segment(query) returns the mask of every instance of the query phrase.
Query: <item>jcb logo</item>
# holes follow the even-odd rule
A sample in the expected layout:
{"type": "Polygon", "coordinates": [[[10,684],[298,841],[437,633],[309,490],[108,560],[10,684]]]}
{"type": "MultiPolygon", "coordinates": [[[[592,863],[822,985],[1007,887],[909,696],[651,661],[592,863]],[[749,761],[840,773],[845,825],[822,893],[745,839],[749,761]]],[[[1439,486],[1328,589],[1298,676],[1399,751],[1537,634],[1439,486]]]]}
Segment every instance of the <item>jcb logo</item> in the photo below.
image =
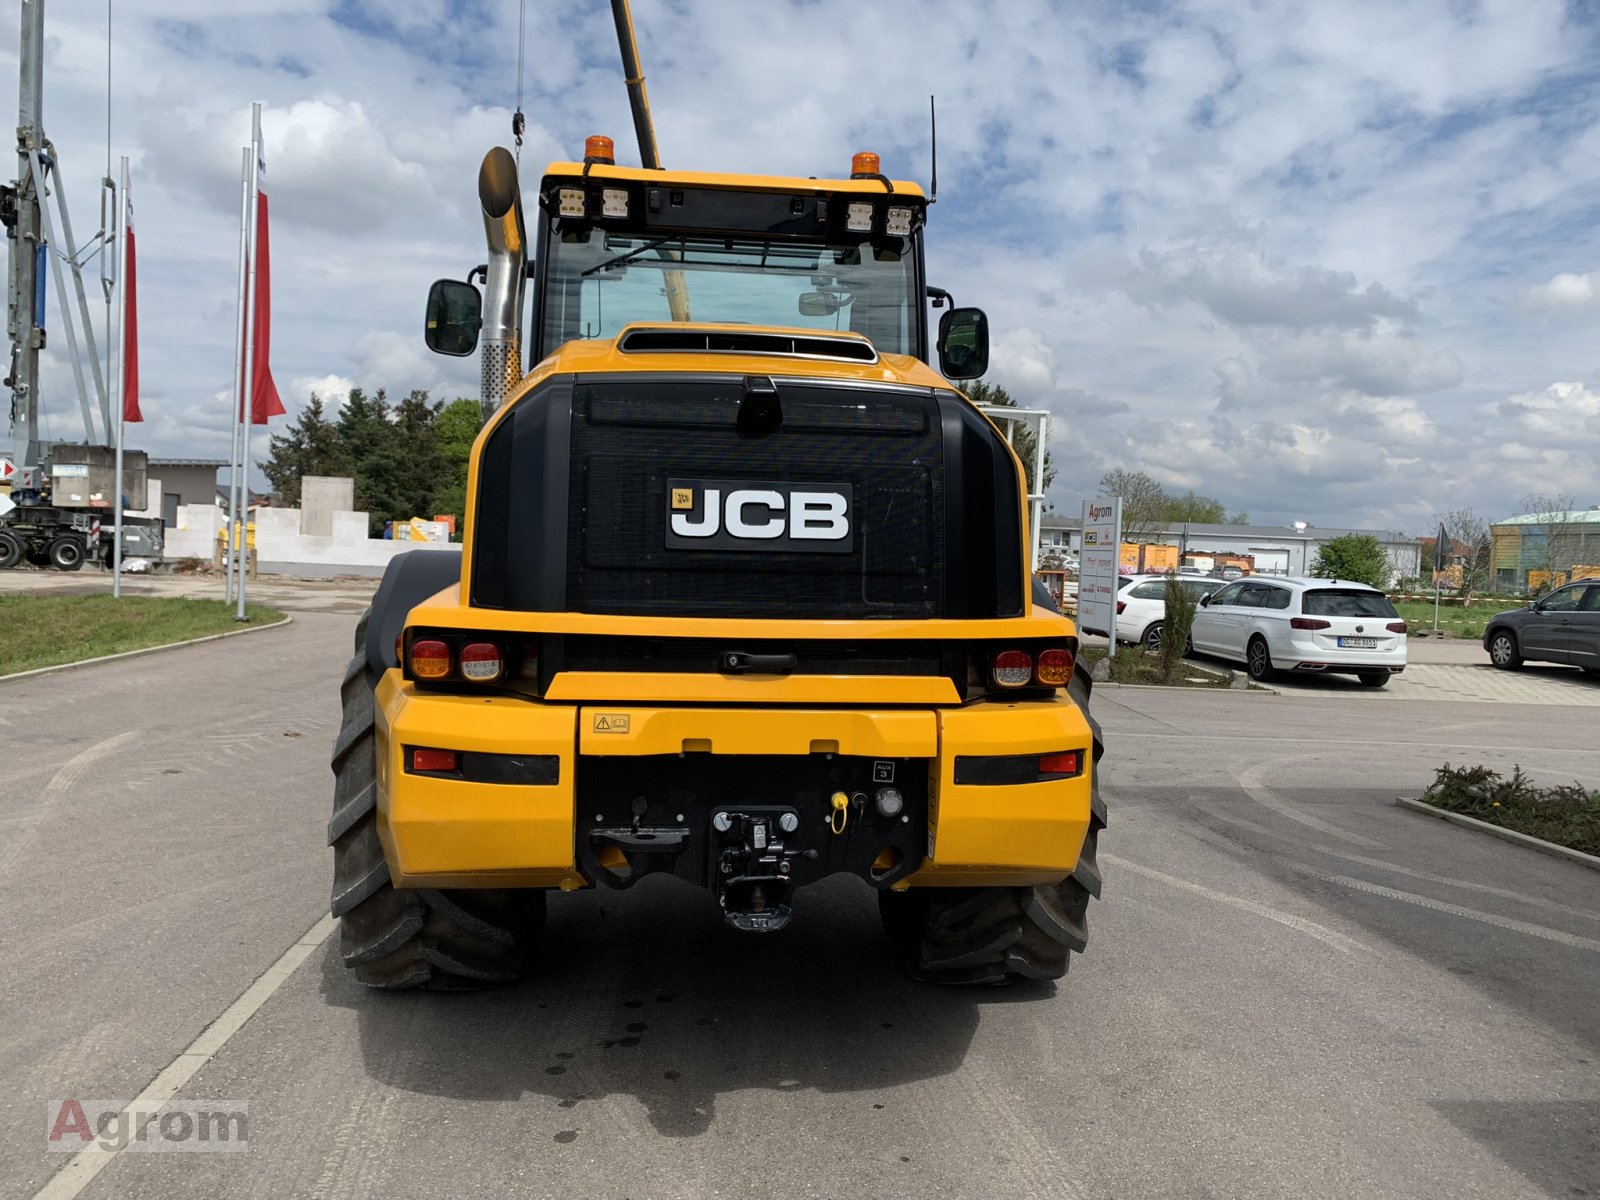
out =
{"type": "Polygon", "coordinates": [[[853,495],[849,484],[820,485],[733,481],[669,479],[666,546],[675,549],[849,553],[852,547],[851,526],[853,495]]]}

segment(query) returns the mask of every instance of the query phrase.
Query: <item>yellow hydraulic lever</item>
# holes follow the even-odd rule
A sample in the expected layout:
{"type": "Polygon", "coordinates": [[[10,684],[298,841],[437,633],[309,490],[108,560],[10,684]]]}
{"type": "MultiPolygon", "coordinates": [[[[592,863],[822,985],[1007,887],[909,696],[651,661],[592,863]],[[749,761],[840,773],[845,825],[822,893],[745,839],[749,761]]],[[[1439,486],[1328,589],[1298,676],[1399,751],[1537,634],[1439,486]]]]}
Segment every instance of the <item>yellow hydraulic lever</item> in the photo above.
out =
{"type": "MultiPolygon", "coordinates": [[[[612,0],[613,14],[642,164],[646,169],[661,170],[661,165],[628,0],[612,0]]],[[[688,293],[684,272],[677,270],[665,270],[663,280],[673,322],[691,321],[688,293]]],[[[657,250],[665,259],[672,260],[677,256],[671,251],[657,250]]]]}

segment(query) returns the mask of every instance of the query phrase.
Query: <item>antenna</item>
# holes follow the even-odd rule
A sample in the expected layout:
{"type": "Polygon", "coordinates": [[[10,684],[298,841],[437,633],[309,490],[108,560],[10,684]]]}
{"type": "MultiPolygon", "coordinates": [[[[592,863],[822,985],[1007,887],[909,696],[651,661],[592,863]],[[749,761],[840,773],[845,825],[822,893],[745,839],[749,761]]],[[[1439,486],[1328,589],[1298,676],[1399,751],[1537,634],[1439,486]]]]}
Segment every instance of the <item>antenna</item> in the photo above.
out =
{"type": "Polygon", "coordinates": [[[930,139],[931,161],[930,193],[929,204],[937,202],[937,143],[935,101],[935,97],[930,93],[930,139]]]}

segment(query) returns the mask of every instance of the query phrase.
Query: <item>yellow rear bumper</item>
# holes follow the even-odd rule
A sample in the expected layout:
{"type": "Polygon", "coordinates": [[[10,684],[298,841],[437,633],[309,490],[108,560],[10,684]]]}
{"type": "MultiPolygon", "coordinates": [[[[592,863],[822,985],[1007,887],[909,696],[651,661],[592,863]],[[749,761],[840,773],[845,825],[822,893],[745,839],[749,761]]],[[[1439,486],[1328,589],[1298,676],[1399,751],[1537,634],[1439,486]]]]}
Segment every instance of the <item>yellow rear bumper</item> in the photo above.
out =
{"type": "Polygon", "coordinates": [[[396,886],[425,887],[521,886],[575,888],[588,886],[574,859],[576,784],[586,758],[619,755],[799,755],[830,753],[854,757],[927,759],[929,772],[929,847],[920,869],[897,886],[1023,885],[1058,881],[1074,870],[1090,820],[1090,731],[1082,713],[1067,699],[989,703],[942,709],[800,709],[563,705],[514,696],[458,696],[418,692],[391,669],[376,690],[380,835],[396,886]],[[557,781],[552,785],[490,784],[406,774],[401,761],[406,745],[558,759],[557,781]],[[970,786],[953,781],[957,756],[1046,753],[1073,749],[1084,751],[1085,771],[1076,778],[1023,784],[970,786]]]}

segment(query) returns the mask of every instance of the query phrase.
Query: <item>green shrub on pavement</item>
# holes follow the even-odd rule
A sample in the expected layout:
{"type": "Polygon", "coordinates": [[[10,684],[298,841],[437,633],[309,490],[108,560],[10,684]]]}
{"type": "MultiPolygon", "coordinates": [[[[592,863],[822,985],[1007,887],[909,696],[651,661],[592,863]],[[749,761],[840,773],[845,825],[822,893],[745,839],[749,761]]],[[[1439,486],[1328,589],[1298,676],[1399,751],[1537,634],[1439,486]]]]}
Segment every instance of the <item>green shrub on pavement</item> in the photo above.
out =
{"type": "Polygon", "coordinates": [[[1516,765],[1509,780],[1485,766],[1455,768],[1447,763],[1437,771],[1435,781],[1421,797],[1428,804],[1587,853],[1600,855],[1600,794],[1578,784],[1543,787],[1534,786],[1516,765]]]}
{"type": "Polygon", "coordinates": [[[1165,684],[1176,684],[1184,668],[1184,656],[1189,643],[1198,602],[1193,592],[1182,586],[1176,573],[1168,572],[1165,590],[1165,609],[1159,653],[1161,677],[1165,684]]]}

